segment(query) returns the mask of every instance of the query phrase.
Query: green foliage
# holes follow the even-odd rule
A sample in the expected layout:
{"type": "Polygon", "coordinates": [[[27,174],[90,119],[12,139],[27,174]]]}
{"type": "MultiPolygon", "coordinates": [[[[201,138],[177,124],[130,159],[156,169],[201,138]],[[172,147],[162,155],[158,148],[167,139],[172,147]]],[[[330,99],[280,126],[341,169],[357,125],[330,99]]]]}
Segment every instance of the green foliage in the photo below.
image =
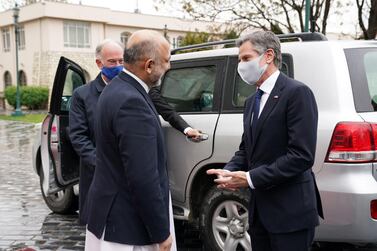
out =
{"type": "Polygon", "coordinates": [[[224,33],[223,38],[224,40],[231,39],[235,39],[239,38],[240,34],[240,32],[239,32],[235,29],[231,29],[233,28],[226,30],[225,35],[224,33]]]}
{"type": "Polygon", "coordinates": [[[14,86],[10,86],[5,88],[5,98],[10,105],[14,107],[16,107],[16,87],[14,86]]]}
{"type": "Polygon", "coordinates": [[[17,121],[25,122],[30,123],[39,123],[43,121],[43,120],[46,116],[46,114],[26,114],[22,116],[0,115],[0,120],[17,121]]]}
{"type": "MultiPolygon", "coordinates": [[[[21,105],[26,106],[31,110],[38,109],[42,109],[47,107],[47,106],[49,91],[47,87],[31,86],[23,86],[21,87],[20,88],[20,97],[21,105]]],[[[5,97],[9,104],[15,108],[16,106],[16,87],[14,86],[10,86],[5,89],[5,97]]]]}
{"type": "Polygon", "coordinates": [[[180,46],[194,45],[195,44],[205,43],[209,41],[210,41],[211,37],[209,33],[204,32],[200,32],[196,31],[197,32],[188,32],[186,36],[184,37],[180,43],[180,46]]]}
{"type": "MultiPolygon", "coordinates": [[[[229,28],[231,29],[227,29],[224,33],[220,34],[219,35],[219,31],[215,32],[218,34],[212,34],[204,32],[197,32],[199,31],[192,32],[188,32],[185,37],[181,40],[180,45],[181,47],[184,46],[199,44],[214,41],[220,40],[235,39],[239,37],[239,32],[235,29],[233,28],[229,28]]],[[[205,47],[201,48],[195,49],[185,51],[185,52],[189,52],[205,50],[211,49],[211,47],[205,47]]],[[[224,47],[234,47],[234,45],[228,45],[224,47]]],[[[177,52],[182,54],[182,51],[177,52]]]]}

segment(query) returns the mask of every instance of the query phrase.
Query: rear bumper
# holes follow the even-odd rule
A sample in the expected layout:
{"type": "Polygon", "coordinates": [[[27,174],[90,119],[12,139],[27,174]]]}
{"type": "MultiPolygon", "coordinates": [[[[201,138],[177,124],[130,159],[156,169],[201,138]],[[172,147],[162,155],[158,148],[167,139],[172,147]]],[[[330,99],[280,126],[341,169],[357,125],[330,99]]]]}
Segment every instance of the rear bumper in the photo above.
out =
{"type": "Polygon", "coordinates": [[[371,218],[370,204],[372,200],[377,200],[377,182],[373,174],[373,168],[372,164],[353,164],[349,165],[341,164],[331,164],[325,163],[320,172],[316,174],[317,183],[320,191],[324,212],[325,219],[321,221],[321,225],[317,228],[316,233],[315,240],[320,241],[338,242],[359,243],[373,243],[377,242],[377,221],[371,218]]]}

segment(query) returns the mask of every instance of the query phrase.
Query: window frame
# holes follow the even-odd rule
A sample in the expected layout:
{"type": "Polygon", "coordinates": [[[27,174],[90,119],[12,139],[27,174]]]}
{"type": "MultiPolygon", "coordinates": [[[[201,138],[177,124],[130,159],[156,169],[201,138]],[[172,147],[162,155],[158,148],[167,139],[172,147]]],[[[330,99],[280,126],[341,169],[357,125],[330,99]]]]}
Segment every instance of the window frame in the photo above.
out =
{"type": "Polygon", "coordinates": [[[11,48],[11,43],[10,32],[10,28],[8,27],[4,28],[2,28],[2,38],[3,48],[3,52],[9,52],[11,48]]]}
{"type": "Polygon", "coordinates": [[[120,41],[125,47],[128,40],[132,34],[131,32],[127,31],[123,31],[124,32],[121,32],[120,37],[120,41]]]}
{"type": "Polygon", "coordinates": [[[22,25],[21,25],[19,26],[18,27],[18,49],[21,50],[25,50],[26,46],[25,29],[26,28],[22,25]]]}
{"type": "MultiPolygon", "coordinates": [[[[222,56],[223,57],[217,57],[202,59],[195,59],[175,61],[171,61],[171,69],[167,73],[174,70],[190,68],[195,68],[209,66],[215,66],[216,70],[215,83],[213,93],[213,102],[212,109],[208,111],[188,111],[186,112],[182,111],[177,113],[182,114],[188,114],[186,115],[195,114],[218,114],[220,110],[221,103],[221,99],[222,85],[224,77],[226,61],[226,57],[222,56]]],[[[164,86],[164,78],[161,87],[161,95],[163,98],[164,86]]]]}
{"type": "Polygon", "coordinates": [[[349,75],[351,83],[352,92],[354,100],[354,104],[356,112],[375,112],[373,105],[371,103],[371,94],[369,90],[369,85],[368,80],[366,75],[366,70],[364,66],[364,55],[369,52],[377,52],[377,47],[362,47],[360,48],[350,48],[344,49],[347,65],[349,71],[349,75]],[[365,74],[360,74],[364,72],[365,74]]]}
{"type": "Polygon", "coordinates": [[[64,47],[73,48],[91,48],[91,23],[89,22],[75,21],[64,21],[63,24],[63,39],[64,47]],[[79,34],[78,29],[82,29],[83,39],[81,43],[79,40],[79,34]],[[73,40],[70,36],[70,29],[74,29],[75,33],[75,37],[73,42],[73,40]]]}

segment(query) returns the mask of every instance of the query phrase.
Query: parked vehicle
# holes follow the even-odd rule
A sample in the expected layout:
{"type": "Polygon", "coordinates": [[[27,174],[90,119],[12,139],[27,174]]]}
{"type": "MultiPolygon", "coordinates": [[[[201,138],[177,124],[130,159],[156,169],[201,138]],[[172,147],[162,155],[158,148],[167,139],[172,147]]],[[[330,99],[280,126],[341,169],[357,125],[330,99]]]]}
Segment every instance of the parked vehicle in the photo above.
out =
{"type": "MultiPolygon", "coordinates": [[[[319,32],[281,35],[283,59],[282,72],[308,85],[314,91],[319,111],[318,138],[315,161],[313,168],[322,199],[325,218],[316,230],[315,241],[358,243],[377,243],[377,66],[377,41],[329,41],[319,32]]],[[[217,189],[213,182],[213,177],[206,175],[206,170],[213,168],[222,168],[230,159],[238,148],[243,130],[242,112],[245,99],[256,91],[254,87],[244,84],[237,72],[238,48],[220,48],[176,54],[188,50],[202,49],[211,45],[218,47],[235,41],[222,41],[213,43],[185,47],[172,51],[171,68],[165,75],[161,88],[161,93],[189,124],[207,133],[208,140],[197,143],[188,141],[178,132],[163,121],[169,158],[168,165],[175,218],[191,221],[200,227],[205,244],[212,250],[222,250],[227,242],[236,250],[250,250],[250,238],[247,232],[248,226],[247,219],[248,191],[232,192],[217,189]]],[[[76,209],[73,185],[78,183],[78,159],[71,147],[67,133],[69,105],[69,100],[75,86],[85,83],[82,68],[66,58],[61,58],[54,82],[49,113],[42,125],[41,134],[34,150],[34,169],[40,176],[42,192],[48,205],[53,211],[65,213],[76,209]],[[53,198],[59,198],[65,202],[58,205],[53,198]]]]}

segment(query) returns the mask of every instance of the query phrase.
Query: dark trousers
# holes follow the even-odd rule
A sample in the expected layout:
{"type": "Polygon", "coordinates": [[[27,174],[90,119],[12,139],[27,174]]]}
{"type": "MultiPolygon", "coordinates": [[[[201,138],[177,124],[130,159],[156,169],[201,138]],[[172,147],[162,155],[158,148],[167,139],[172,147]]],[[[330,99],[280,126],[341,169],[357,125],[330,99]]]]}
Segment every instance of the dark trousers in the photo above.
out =
{"type": "Polygon", "coordinates": [[[304,229],[299,231],[284,233],[275,234],[267,231],[263,225],[260,220],[257,211],[254,214],[254,220],[252,225],[249,229],[249,233],[251,238],[251,245],[253,251],[308,251],[312,244],[314,238],[315,228],[304,229]]]}

